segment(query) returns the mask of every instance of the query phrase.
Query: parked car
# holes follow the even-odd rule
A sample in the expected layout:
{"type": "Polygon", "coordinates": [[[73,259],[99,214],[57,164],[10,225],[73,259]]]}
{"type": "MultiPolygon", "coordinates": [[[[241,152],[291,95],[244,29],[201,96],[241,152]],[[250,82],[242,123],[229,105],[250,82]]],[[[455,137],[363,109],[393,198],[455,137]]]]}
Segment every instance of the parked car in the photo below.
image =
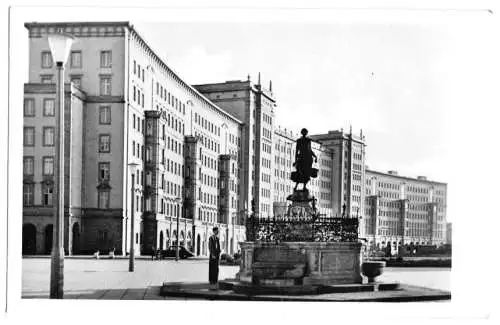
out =
{"type": "MultiPolygon", "coordinates": [[[[176,247],[178,246],[170,246],[168,249],[164,250],[161,251],[161,258],[172,257],[176,257],[176,247]]],[[[184,259],[195,256],[195,255],[184,247],[183,246],[179,246],[179,258],[184,259]]]]}

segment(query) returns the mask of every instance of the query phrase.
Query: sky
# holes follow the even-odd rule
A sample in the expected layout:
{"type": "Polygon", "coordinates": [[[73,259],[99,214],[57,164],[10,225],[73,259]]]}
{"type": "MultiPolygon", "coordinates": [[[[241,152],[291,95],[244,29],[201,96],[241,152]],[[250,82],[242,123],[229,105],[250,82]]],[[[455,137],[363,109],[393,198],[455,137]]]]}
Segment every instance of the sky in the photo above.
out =
{"type": "Polygon", "coordinates": [[[307,127],[311,134],[352,127],[354,133],[359,135],[361,128],[366,138],[366,162],[369,167],[383,171],[396,170],[407,176],[425,175],[434,180],[446,182],[444,157],[447,153],[443,131],[447,122],[446,108],[453,105],[448,92],[450,83],[461,74],[456,68],[462,58],[455,54],[460,52],[460,46],[450,26],[425,26],[413,24],[255,23],[135,23],[136,28],[179,75],[192,84],[246,79],[248,73],[255,82],[260,71],[262,84],[268,87],[271,79],[277,102],[276,123],[298,133],[302,127],[307,127]]]}

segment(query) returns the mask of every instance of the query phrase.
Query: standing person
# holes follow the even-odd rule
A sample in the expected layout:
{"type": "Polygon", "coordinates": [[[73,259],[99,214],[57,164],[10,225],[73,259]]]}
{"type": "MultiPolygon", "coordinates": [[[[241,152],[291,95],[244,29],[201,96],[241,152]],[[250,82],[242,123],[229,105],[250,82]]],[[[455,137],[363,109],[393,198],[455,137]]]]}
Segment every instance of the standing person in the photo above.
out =
{"type": "Polygon", "coordinates": [[[211,290],[216,290],[217,288],[218,277],[219,269],[219,258],[221,253],[219,240],[218,233],[218,227],[213,227],[213,235],[209,237],[209,282],[211,286],[211,290]]]}

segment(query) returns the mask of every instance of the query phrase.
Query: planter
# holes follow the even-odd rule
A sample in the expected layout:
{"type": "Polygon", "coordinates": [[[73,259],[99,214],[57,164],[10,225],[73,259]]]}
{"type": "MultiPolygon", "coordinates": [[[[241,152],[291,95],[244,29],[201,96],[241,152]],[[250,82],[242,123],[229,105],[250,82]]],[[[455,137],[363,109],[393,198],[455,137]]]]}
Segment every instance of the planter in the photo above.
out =
{"type": "Polygon", "coordinates": [[[381,275],[383,271],[383,269],[386,265],[386,262],[382,261],[368,261],[362,263],[362,274],[367,277],[368,277],[368,283],[373,283],[375,282],[375,278],[381,275]]]}

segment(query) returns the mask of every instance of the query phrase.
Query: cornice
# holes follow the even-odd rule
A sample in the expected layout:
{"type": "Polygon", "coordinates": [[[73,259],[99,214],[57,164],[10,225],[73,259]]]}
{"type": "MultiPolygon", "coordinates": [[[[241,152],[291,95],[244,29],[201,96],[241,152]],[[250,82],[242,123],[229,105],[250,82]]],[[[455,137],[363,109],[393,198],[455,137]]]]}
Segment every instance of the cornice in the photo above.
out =
{"type": "Polygon", "coordinates": [[[34,22],[30,23],[25,23],[24,26],[28,29],[30,38],[41,38],[50,33],[60,32],[61,31],[72,35],[79,38],[92,37],[124,37],[126,28],[130,27],[129,22],[47,22],[45,23],[34,22]]]}
{"type": "Polygon", "coordinates": [[[435,184],[447,186],[447,183],[434,181],[426,180],[404,176],[390,174],[378,171],[367,169],[365,169],[365,173],[367,177],[370,174],[380,175],[386,177],[390,178],[394,178],[406,180],[411,180],[409,181],[420,183],[435,184]]]}

